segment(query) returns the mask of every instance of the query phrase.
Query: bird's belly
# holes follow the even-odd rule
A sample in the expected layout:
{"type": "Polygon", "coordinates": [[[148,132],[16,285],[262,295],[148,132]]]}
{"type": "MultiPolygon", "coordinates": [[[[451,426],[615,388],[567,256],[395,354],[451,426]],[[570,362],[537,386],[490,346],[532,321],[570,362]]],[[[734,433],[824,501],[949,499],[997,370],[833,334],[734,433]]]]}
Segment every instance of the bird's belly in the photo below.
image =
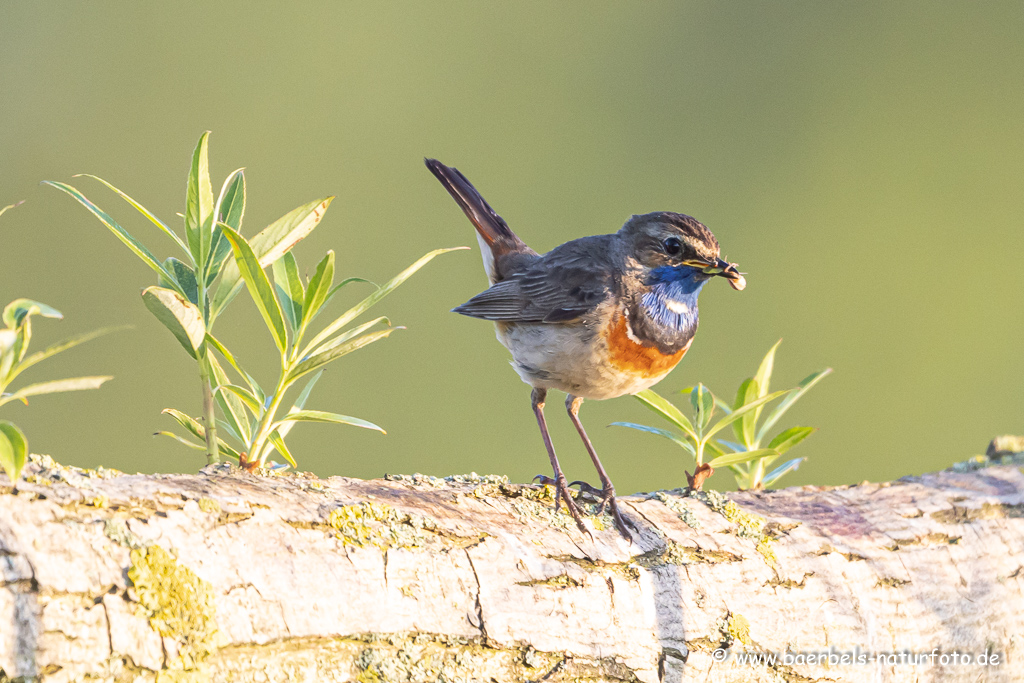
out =
{"type": "Polygon", "coordinates": [[[612,325],[597,330],[583,324],[497,323],[497,338],[513,355],[512,365],[524,382],[535,387],[553,389],[589,399],[606,399],[643,391],[660,381],[682,358],[690,344],[674,354],[662,354],[657,348],[646,346],[630,338],[624,317],[617,316],[612,325]]]}

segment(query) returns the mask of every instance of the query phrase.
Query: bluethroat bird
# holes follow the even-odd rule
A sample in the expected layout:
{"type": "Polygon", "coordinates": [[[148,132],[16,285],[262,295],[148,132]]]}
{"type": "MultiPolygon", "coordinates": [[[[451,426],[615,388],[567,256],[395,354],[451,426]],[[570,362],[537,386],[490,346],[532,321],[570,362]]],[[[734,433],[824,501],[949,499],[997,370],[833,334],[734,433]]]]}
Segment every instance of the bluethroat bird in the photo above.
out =
{"type": "Polygon", "coordinates": [[[704,285],[715,275],[725,277],[737,291],[746,285],[735,265],[719,258],[720,248],[715,236],[695,218],[677,213],[658,212],[632,216],[615,234],[590,236],[569,241],[542,255],[525,245],[460,172],[431,158],[424,161],[474,224],[491,287],[452,310],[463,315],[494,321],[498,340],[511,352],[513,368],[532,389],[532,405],[555,477],[538,476],[542,483],[555,486],[555,509],[563,501],[580,529],[587,532],[569,487],[575,485],[601,498],[600,514],[608,505],[621,535],[631,538],[616,502],[614,488],[577,414],[584,399],[608,399],[645,390],[664,378],[689,350],[698,324],[697,298],[704,285]],[[560,466],[548,432],[543,409],[550,388],[567,393],[566,409],[601,479],[601,490],[579,481],[569,484],[560,466]]]}

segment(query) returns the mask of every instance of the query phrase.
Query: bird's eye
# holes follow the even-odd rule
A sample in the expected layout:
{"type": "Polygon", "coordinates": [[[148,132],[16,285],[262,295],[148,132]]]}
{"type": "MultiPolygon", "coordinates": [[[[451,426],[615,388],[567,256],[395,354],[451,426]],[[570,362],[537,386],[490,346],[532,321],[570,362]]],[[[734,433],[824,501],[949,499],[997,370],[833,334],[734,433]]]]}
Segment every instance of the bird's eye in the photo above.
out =
{"type": "Polygon", "coordinates": [[[666,238],[663,242],[663,248],[666,254],[670,256],[678,256],[682,250],[682,244],[679,238],[673,236],[666,238]]]}

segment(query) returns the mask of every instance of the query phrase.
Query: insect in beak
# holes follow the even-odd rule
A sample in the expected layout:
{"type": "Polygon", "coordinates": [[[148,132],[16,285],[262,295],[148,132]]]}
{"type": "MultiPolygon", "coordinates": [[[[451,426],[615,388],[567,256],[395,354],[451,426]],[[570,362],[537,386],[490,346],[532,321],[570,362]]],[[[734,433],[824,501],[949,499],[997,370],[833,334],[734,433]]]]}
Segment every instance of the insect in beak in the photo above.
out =
{"type": "Polygon", "coordinates": [[[697,261],[686,262],[691,266],[701,268],[702,272],[708,275],[718,275],[726,278],[734,289],[741,290],[745,288],[746,284],[745,279],[742,274],[738,271],[736,264],[730,263],[718,258],[714,264],[697,261]]]}

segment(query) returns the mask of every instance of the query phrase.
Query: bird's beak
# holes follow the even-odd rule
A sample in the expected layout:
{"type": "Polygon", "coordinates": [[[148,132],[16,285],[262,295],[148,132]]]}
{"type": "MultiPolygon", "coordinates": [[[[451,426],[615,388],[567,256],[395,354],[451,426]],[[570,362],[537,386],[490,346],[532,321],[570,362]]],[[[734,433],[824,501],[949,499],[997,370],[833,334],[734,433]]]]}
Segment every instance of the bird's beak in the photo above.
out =
{"type": "Polygon", "coordinates": [[[687,264],[696,267],[701,268],[704,273],[708,275],[718,275],[726,278],[734,289],[739,290],[744,289],[746,285],[745,278],[738,270],[736,265],[720,259],[716,259],[715,263],[709,263],[701,261],[688,262],[687,264]]]}

